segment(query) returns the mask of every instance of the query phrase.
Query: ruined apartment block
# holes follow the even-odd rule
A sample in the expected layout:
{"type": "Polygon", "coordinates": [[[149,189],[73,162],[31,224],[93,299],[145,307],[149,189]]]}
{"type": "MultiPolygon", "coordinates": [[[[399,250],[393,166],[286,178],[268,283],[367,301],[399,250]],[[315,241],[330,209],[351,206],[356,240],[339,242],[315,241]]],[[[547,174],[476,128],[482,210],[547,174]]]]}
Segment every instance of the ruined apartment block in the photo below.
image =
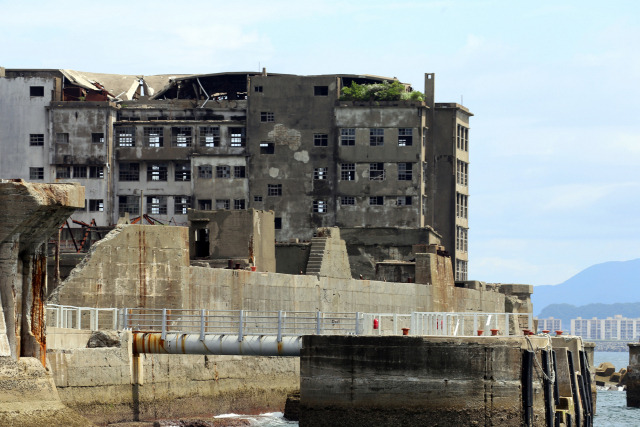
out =
{"type": "Polygon", "coordinates": [[[144,215],[147,221],[176,225],[187,225],[187,210],[243,210],[251,208],[274,211],[277,241],[310,240],[317,227],[369,228],[376,229],[431,227],[442,236],[442,243],[452,258],[456,280],[467,280],[469,185],[469,119],[473,114],[457,103],[434,103],[435,75],[425,74],[425,101],[352,102],[339,100],[342,88],[352,83],[369,84],[397,79],[365,75],[331,75],[303,76],[257,72],[235,72],[197,75],[127,76],[60,70],[0,69],[0,178],[20,178],[36,182],[78,182],[86,187],[85,208],[74,213],[73,220],[105,226],[113,225],[126,212],[132,219],[144,215]]]}

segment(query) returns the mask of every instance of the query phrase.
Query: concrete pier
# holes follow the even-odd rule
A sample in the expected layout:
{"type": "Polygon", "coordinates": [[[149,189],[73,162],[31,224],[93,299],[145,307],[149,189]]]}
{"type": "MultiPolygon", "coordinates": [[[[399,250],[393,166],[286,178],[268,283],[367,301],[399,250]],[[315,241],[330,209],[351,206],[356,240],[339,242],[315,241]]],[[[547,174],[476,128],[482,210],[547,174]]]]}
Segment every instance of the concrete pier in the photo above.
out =
{"type": "Polygon", "coordinates": [[[629,343],[629,365],[627,369],[627,389],[626,393],[627,399],[627,407],[640,407],[640,343],[629,343]]]}
{"type": "Polygon", "coordinates": [[[557,418],[564,421],[581,419],[583,426],[590,425],[591,412],[586,403],[591,398],[590,387],[581,387],[583,351],[580,338],[516,337],[493,337],[453,338],[440,337],[304,336],[301,354],[300,426],[330,425],[424,425],[457,426],[464,425],[543,426],[557,418]],[[554,374],[561,389],[554,391],[552,362],[553,358],[552,346],[561,356],[554,374]]]}

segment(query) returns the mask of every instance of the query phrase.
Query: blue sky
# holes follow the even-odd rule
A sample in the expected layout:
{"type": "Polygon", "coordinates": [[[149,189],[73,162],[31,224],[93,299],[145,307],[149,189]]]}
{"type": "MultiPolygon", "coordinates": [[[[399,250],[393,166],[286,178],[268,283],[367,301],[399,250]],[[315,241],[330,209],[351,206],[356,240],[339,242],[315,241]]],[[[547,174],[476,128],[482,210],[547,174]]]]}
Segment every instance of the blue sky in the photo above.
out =
{"type": "Polygon", "coordinates": [[[491,282],[545,284],[557,284],[594,263],[640,258],[638,213],[640,209],[640,131],[637,126],[640,94],[640,1],[503,1],[481,0],[457,1],[249,1],[123,2],[33,1],[20,3],[0,0],[0,65],[9,68],[68,68],[86,71],[143,75],[258,70],[262,66],[273,72],[299,74],[362,73],[396,77],[422,91],[425,72],[436,72],[436,102],[461,102],[475,113],[471,123],[470,278],[491,282]]]}

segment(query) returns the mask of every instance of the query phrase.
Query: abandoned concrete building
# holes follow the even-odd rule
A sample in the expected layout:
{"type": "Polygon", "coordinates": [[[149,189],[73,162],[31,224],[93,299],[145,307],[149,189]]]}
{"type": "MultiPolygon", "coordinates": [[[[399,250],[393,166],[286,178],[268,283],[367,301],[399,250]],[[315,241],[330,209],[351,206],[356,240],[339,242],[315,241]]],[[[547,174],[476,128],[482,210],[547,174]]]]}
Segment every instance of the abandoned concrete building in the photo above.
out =
{"type": "MultiPolygon", "coordinates": [[[[129,76],[60,70],[0,69],[0,178],[20,178],[36,182],[78,182],[86,188],[86,207],[72,215],[80,223],[111,226],[124,214],[170,225],[187,225],[187,210],[255,209],[274,212],[276,241],[310,240],[318,227],[340,227],[349,248],[350,239],[386,240],[390,246],[412,245],[401,240],[406,236],[436,233],[451,256],[457,281],[467,280],[467,250],[469,182],[469,109],[456,103],[435,103],[435,74],[425,74],[424,101],[393,101],[365,102],[340,100],[341,89],[353,83],[374,84],[398,79],[366,75],[327,75],[305,76],[259,72],[233,72],[195,75],[129,76]]],[[[408,262],[412,251],[386,252],[384,258],[408,262]]]]}

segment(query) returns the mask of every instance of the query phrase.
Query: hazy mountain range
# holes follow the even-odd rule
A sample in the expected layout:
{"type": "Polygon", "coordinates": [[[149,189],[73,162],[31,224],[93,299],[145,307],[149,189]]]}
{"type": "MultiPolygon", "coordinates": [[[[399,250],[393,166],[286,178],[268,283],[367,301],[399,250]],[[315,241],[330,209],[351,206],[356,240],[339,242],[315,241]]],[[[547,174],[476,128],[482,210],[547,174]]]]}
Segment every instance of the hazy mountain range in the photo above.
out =
{"type": "Polygon", "coordinates": [[[618,314],[628,317],[636,318],[640,317],[640,258],[628,261],[616,262],[607,262],[591,266],[560,284],[551,286],[535,286],[532,298],[534,315],[542,318],[551,317],[563,319],[563,329],[567,330],[571,327],[567,320],[578,317],[587,318],[597,317],[604,318],[618,314]]]}

